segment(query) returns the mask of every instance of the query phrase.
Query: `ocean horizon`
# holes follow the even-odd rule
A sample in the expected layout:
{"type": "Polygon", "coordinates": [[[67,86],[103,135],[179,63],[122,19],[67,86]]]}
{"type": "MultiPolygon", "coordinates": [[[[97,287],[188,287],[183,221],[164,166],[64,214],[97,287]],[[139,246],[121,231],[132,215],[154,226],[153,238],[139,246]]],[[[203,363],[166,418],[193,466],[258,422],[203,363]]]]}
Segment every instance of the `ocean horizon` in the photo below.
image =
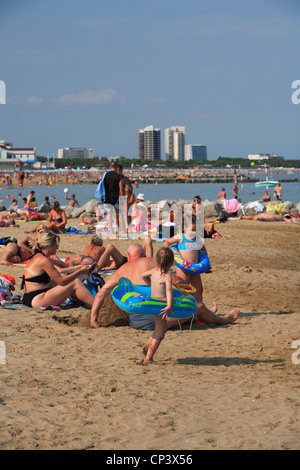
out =
{"type": "MultiPolygon", "coordinates": [[[[199,195],[203,202],[207,200],[211,201],[215,201],[222,188],[225,188],[227,200],[233,198],[232,190],[234,185],[233,183],[165,183],[151,184],[140,183],[137,188],[133,187],[133,191],[136,197],[140,193],[144,194],[145,201],[179,200],[193,200],[194,196],[199,195]]],[[[90,184],[62,184],[49,186],[41,185],[25,185],[21,191],[17,186],[9,187],[0,187],[0,200],[7,208],[11,203],[11,199],[21,200],[21,198],[27,196],[31,190],[35,191],[37,205],[41,204],[44,200],[45,196],[58,200],[62,206],[68,205],[65,195],[64,189],[68,188],[68,192],[69,196],[74,193],[78,202],[80,207],[96,197],[95,194],[97,184],[90,184]]],[[[242,204],[262,199],[265,189],[255,187],[255,182],[239,183],[238,184],[238,198],[241,198],[242,204]]],[[[300,182],[285,182],[280,184],[283,188],[282,201],[290,201],[296,204],[300,201],[300,182]]],[[[269,188],[269,194],[273,199],[273,188],[269,188]]]]}

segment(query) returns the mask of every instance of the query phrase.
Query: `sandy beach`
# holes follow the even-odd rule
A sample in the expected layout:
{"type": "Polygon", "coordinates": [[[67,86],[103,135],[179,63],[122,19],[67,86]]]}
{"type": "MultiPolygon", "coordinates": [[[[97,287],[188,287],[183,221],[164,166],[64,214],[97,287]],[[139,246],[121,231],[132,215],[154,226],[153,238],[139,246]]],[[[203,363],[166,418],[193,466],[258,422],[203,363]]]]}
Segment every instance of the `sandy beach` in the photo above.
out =
{"type": "MultiPolygon", "coordinates": [[[[300,224],[272,223],[243,220],[229,220],[216,226],[223,238],[205,240],[213,271],[202,275],[205,305],[209,306],[216,300],[221,316],[237,306],[242,310],[236,323],[222,326],[187,324],[181,329],[169,330],[151,365],[142,365],[143,357],[141,350],[150,333],[128,327],[126,314],[119,310],[108,297],[100,318],[107,327],[96,330],[89,327],[89,309],[64,307],[59,311],[44,311],[25,308],[13,310],[0,307],[0,339],[6,346],[6,362],[0,365],[1,383],[0,387],[0,450],[82,449],[91,450],[247,450],[288,450],[300,448],[299,418],[299,387],[300,355],[293,345],[300,340],[299,319],[299,258],[300,224]]],[[[92,235],[61,235],[59,256],[80,254],[92,235]]],[[[20,294],[23,266],[0,266],[0,273],[13,275],[16,280],[16,294],[20,294]]],[[[0,237],[12,235],[21,240],[29,223],[21,222],[19,229],[0,228],[0,237]]],[[[116,245],[124,254],[132,240],[114,240],[116,245]]],[[[162,243],[154,243],[154,251],[158,250],[162,243]]],[[[69,225],[78,224],[78,220],[68,220],[69,225]]]]}

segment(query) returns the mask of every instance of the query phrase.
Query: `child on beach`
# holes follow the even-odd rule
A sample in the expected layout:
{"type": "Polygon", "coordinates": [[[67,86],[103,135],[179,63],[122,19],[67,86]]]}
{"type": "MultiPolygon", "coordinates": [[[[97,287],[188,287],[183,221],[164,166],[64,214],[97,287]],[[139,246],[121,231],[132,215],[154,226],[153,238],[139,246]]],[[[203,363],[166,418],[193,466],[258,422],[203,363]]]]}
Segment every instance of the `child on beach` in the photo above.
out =
{"type": "Polygon", "coordinates": [[[167,329],[167,321],[168,315],[172,310],[173,299],[172,280],[170,269],[174,262],[174,256],[171,248],[163,247],[157,252],[156,259],[158,267],[144,273],[142,276],[144,280],[150,277],[151,287],[151,297],[166,298],[167,300],[167,306],[161,310],[161,316],[154,316],[155,324],[155,330],[151,335],[147,343],[143,348],[143,352],[145,355],[144,364],[147,364],[153,361],[153,357],[166,333],[167,329]]]}
{"type": "MultiPolygon", "coordinates": [[[[192,217],[192,223],[185,229],[185,233],[179,233],[173,237],[163,242],[164,247],[168,247],[174,244],[178,244],[178,249],[182,258],[191,263],[196,264],[198,263],[199,255],[199,251],[203,251],[206,252],[206,249],[201,240],[200,236],[197,235],[196,230],[196,218],[194,214],[192,217]]],[[[190,284],[196,288],[196,292],[197,293],[193,294],[197,302],[202,302],[203,286],[202,287],[201,275],[198,273],[186,272],[177,266],[176,271],[176,275],[183,279],[183,283],[190,284]]]]}

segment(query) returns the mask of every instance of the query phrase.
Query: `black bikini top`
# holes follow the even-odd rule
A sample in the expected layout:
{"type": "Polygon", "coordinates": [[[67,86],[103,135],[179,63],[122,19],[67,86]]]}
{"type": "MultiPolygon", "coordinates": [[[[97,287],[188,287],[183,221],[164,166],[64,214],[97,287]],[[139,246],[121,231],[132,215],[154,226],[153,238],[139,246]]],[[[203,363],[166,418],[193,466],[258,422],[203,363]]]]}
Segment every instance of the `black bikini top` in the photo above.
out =
{"type": "MultiPolygon", "coordinates": [[[[26,278],[26,280],[23,274],[22,280],[21,289],[25,289],[24,288],[25,281],[30,282],[40,283],[43,284],[48,284],[52,278],[44,271],[41,275],[35,276],[31,278],[26,278]]],[[[36,255],[36,254],[40,253],[44,256],[46,256],[42,251],[38,250],[36,250],[34,254],[30,259],[36,255]]]]}

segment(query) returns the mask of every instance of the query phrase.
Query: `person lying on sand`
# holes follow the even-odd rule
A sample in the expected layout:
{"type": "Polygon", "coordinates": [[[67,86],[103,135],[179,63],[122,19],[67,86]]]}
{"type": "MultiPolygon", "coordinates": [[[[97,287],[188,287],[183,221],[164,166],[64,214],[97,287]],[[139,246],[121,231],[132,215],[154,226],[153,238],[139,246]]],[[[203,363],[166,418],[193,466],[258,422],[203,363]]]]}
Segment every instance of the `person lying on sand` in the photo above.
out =
{"type": "Polygon", "coordinates": [[[287,214],[286,215],[266,213],[262,213],[255,216],[241,216],[237,219],[240,220],[255,220],[268,222],[277,221],[281,221],[289,223],[295,222],[299,222],[299,219],[296,218],[287,214]]]}
{"type": "Polygon", "coordinates": [[[16,225],[15,220],[10,218],[6,218],[8,219],[4,219],[0,220],[0,227],[19,227],[19,225],[16,225]]]}
{"type": "Polygon", "coordinates": [[[3,255],[0,259],[0,264],[5,265],[11,265],[25,262],[32,256],[33,252],[31,248],[27,237],[26,237],[20,241],[22,242],[14,243],[16,242],[10,242],[5,246],[4,250],[3,255]]]}

